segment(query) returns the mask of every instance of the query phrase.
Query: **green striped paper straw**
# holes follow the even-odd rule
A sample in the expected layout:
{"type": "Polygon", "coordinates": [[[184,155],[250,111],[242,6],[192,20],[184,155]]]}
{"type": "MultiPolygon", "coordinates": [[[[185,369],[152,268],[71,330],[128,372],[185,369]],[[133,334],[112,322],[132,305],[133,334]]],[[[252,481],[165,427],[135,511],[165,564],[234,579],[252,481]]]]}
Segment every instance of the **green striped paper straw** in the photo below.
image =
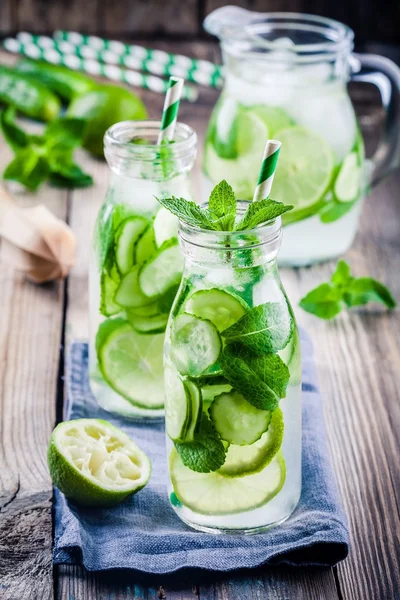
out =
{"type": "MultiPolygon", "coordinates": [[[[65,66],[73,70],[81,71],[94,76],[102,76],[114,81],[126,83],[132,86],[150,90],[157,93],[165,94],[169,87],[168,82],[161,78],[153,75],[146,75],[133,70],[120,68],[119,66],[104,64],[92,59],[86,59],[70,54],[63,54],[60,50],[50,46],[44,48],[34,43],[24,43],[13,38],[7,38],[1,43],[6,50],[34,59],[38,59],[53,64],[65,66]]],[[[182,98],[190,102],[194,102],[198,97],[198,90],[192,86],[185,86],[182,91],[182,98]]]]}
{"type": "Polygon", "coordinates": [[[175,129],[179,108],[180,100],[182,92],[184,80],[179,77],[170,77],[168,90],[166,94],[158,139],[158,145],[161,145],[165,141],[172,141],[174,136],[175,129]]]}
{"type": "Polygon", "coordinates": [[[274,176],[280,152],[281,142],[277,140],[268,140],[266,144],[259,176],[253,198],[253,202],[255,202],[269,197],[271,190],[274,176]]]}
{"type": "Polygon", "coordinates": [[[190,58],[184,55],[170,53],[160,50],[143,48],[142,46],[125,44],[118,41],[104,39],[94,36],[84,35],[76,32],[58,31],[54,33],[55,40],[68,42],[76,46],[80,52],[91,52],[98,54],[91,57],[101,60],[100,56],[107,61],[111,60],[129,66],[126,62],[133,61],[141,65],[132,67],[159,75],[174,75],[183,77],[188,80],[199,84],[217,88],[222,86],[223,76],[223,67],[206,60],[190,58]]]}

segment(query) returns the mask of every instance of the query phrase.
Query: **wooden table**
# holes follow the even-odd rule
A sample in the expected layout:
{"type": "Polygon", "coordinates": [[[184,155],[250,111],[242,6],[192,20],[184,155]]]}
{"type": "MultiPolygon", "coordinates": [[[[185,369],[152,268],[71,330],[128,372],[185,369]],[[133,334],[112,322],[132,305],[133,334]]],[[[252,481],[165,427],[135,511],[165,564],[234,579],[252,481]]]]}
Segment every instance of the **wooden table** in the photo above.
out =
{"type": "MultiPolygon", "coordinates": [[[[78,239],[78,261],[68,281],[40,286],[31,285],[7,265],[0,265],[1,306],[0,318],[0,599],[5,600],[143,600],[147,599],[188,600],[301,600],[396,600],[400,599],[399,545],[400,531],[399,508],[400,476],[399,446],[400,430],[400,321],[398,309],[390,314],[373,307],[345,313],[331,323],[323,322],[297,308],[297,302],[308,290],[329,277],[333,269],[333,263],[282,272],[284,282],[301,324],[305,326],[313,338],[328,431],[329,444],[343,502],[348,514],[352,539],[350,556],[335,568],[299,570],[284,568],[265,569],[238,574],[171,580],[165,578],[137,579],[122,574],[112,577],[98,576],[78,567],[52,567],[52,489],[46,463],[46,448],[52,428],[62,415],[64,349],[72,339],[87,337],[87,277],[91,229],[107,188],[108,166],[82,153],[80,157],[86,169],[93,174],[95,185],[91,188],[71,192],[44,187],[37,196],[24,195],[17,200],[26,207],[41,201],[60,217],[68,221],[78,239]]],[[[388,283],[396,296],[400,299],[400,178],[398,173],[375,189],[366,202],[359,232],[353,247],[346,257],[357,275],[369,274],[388,283]]],[[[182,102],[180,119],[198,129],[201,147],[206,123],[216,98],[216,92],[204,90],[196,107],[182,102]]],[[[181,44],[178,49],[197,56],[215,58],[211,46],[181,44]]],[[[142,94],[153,117],[160,116],[163,98],[150,92],[142,94]]],[[[363,125],[373,124],[380,118],[379,110],[364,108],[363,125]]],[[[9,148],[1,141],[0,152],[1,169],[10,157],[9,148]]]]}

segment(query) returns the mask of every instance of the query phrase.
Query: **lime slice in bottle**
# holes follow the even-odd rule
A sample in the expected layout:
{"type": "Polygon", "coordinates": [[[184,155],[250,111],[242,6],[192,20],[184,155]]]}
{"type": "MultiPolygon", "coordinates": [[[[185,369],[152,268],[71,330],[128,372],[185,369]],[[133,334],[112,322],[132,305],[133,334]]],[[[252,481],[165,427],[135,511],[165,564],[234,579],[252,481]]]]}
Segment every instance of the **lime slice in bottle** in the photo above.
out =
{"type": "Polygon", "coordinates": [[[343,161],[334,185],[334,194],[338,202],[345,203],[353,202],[358,196],[360,192],[362,170],[359,164],[359,159],[356,152],[352,152],[343,161]]]}
{"type": "Polygon", "coordinates": [[[226,329],[239,320],[249,308],[248,306],[240,297],[217,288],[213,288],[208,290],[199,290],[190,296],[185,305],[185,312],[210,321],[215,325],[220,332],[226,329]]]}
{"type": "Polygon", "coordinates": [[[271,138],[275,137],[276,132],[295,125],[293,120],[282,108],[263,104],[255,105],[250,108],[251,111],[264,122],[267,128],[269,137],[271,138]]]}
{"type": "Polygon", "coordinates": [[[240,477],[261,471],[269,464],[280,449],[282,444],[284,431],[284,424],[282,412],[278,407],[273,413],[268,429],[257,441],[250,445],[244,446],[240,446],[232,444],[228,448],[225,462],[218,472],[227,477],[240,477]]]}
{"type": "Polygon", "coordinates": [[[293,222],[316,214],[324,204],[323,198],[331,182],[335,163],[334,155],[328,144],[319,136],[313,132],[302,127],[290,127],[276,133],[276,138],[280,140],[282,144],[278,167],[275,174],[272,196],[274,200],[286,203],[290,202],[294,207],[289,216],[284,219],[284,223],[293,222]]]}
{"type": "Polygon", "coordinates": [[[71,500],[81,505],[93,507],[110,507],[120,502],[130,495],[137,492],[147,484],[151,473],[151,464],[146,454],[123,432],[108,422],[100,419],[78,419],[59,424],[53,431],[48,448],[48,464],[53,483],[71,500]]]}
{"type": "Polygon", "coordinates": [[[163,367],[163,352],[164,334],[152,335],[141,334],[135,331],[128,321],[122,318],[116,318],[105,321],[100,325],[96,338],[96,348],[100,371],[110,387],[133,404],[148,409],[161,409],[164,404],[163,367]]]}
{"type": "Polygon", "coordinates": [[[175,494],[181,503],[190,509],[200,514],[226,515],[255,509],[265,504],[277,495],[284,485],[286,474],[286,469],[284,460],[280,453],[275,456],[268,466],[256,473],[240,477],[226,477],[218,472],[204,473],[195,472],[184,465],[176,450],[173,449],[170,458],[170,472],[175,494]]]}

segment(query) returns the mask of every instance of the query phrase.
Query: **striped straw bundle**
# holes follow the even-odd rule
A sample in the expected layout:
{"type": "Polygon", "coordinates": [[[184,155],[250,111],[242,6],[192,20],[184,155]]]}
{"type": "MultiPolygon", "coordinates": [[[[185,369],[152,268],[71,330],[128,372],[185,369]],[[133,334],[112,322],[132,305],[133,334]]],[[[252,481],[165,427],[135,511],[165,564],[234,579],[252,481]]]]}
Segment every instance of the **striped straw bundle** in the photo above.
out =
{"type": "Polygon", "coordinates": [[[259,201],[265,198],[268,198],[271,192],[273,180],[280,152],[281,142],[274,140],[268,140],[266,144],[263,157],[259,176],[253,198],[253,202],[259,201]]]}
{"type": "MultiPolygon", "coordinates": [[[[109,79],[126,83],[130,85],[147,89],[159,93],[166,93],[169,88],[169,83],[163,79],[152,75],[148,75],[129,69],[124,69],[114,64],[105,64],[91,58],[83,58],[75,54],[64,53],[55,43],[53,39],[42,36],[32,36],[29,34],[19,34],[18,39],[8,38],[3,41],[3,47],[11,52],[16,53],[35,59],[39,59],[52,64],[62,65],[74,70],[82,71],[91,75],[96,75],[103,76],[109,79]],[[40,44],[38,44],[36,38],[40,38],[40,44]]],[[[198,90],[192,86],[185,86],[182,91],[182,98],[194,103],[198,96],[198,90]]]]}

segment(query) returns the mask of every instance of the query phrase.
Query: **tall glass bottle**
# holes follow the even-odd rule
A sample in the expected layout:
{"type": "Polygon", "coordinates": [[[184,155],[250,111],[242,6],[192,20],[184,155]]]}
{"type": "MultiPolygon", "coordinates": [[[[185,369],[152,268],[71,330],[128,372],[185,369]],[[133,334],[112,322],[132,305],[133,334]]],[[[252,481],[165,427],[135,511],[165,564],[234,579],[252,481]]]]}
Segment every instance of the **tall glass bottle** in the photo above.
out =
{"type": "Polygon", "coordinates": [[[105,134],[105,155],[112,172],[108,191],[96,223],[90,269],[90,385],[97,400],[104,409],[130,418],[159,417],[163,415],[164,397],[163,374],[163,354],[164,334],[170,309],[181,280],[183,261],[177,238],[177,219],[158,204],[157,197],[176,195],[191,199],[190,174],[195,158],[197,139],[194,130],[181,123],[177,123],[174,142],[166,146],[157,146],[160,121],[123,121],[110,128],[105,134]]]}
{"type": "MultiPolygon", "coordinates": [[[[205,231],[180,223],[180,240],[185,259],[183,278],[170,316],[165,345],[166,423],[168,461],[170,472],[169,496],[172,506],[181,519],[197,529],[216,532],[225,531],[256,532],[281,522],[290,515],[299,500],[301,488],[301,366],[299,338],[293,313],[278,274],[277,255],[281,240],[281,218],[249,231],[235,232],[205,231]]],[[[245,212],[248,202],[240,202],[238,212],[245,212]]]]}

